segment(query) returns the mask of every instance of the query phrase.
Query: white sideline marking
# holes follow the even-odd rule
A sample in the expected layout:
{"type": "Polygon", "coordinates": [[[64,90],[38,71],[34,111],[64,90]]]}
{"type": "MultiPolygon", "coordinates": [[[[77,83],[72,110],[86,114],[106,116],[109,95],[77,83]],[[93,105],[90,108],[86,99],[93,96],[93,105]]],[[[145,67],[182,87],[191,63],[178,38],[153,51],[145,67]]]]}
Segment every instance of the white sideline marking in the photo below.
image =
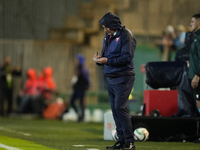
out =
{"type": "Polygon", "coordinates": [[[84,145],[72,145],[75,147],[84,147],[84,145]]]}
{"type": "MultiPolygon", "coordinates": [[[[85,145],[72,145],[75,147],[83,147],[87,145],[85,145]]],[[[99,150],[101,149],[91,148],[86,149],[89,150],[99,150]]]]}
{"type": "Polygon", "coordinates": [[[0,147],[4,148],[8,150],[22,150],[17,148],[16,148],[5,145],[0,143],[0,147]]]}
{"type": "Polygon", "coordinates": [[[7,131],[13,133],[21,134],[25,136],[31,136],[31,134],[29,133],[19,132],[14,130],[3,128],[5,127],[0,127],[0,131],[1,130],[7,131]]]}

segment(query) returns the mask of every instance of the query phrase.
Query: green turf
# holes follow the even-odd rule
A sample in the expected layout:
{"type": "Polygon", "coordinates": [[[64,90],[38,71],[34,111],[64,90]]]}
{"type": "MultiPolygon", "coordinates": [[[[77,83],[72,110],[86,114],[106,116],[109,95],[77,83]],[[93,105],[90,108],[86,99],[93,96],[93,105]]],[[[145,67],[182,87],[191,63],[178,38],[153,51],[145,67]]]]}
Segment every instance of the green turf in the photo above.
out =
{"type": "MultiPolygon", "coordinates": [[[[32,119],[22,119],[0,118],[0,143],[5,144],[9,146],[16,147],[25,150],[42,149],[41,147],[43,146],[43,150],[53,149],[62,150],[83,150],[96,149],[103,150],[107,146],[112,145],[115,141],[103,141],[103,123],[82,123],[68,122],[64,122],[60,120],[54,120],[32,119]]],[[[177,142],[153,142],[148,141],[144,142],[135,142],[137,150],[200,150],[200,145],[197,143],[185,142],[187,143],[177,142]]],[[[4,150],[6,149],[0,148],[0,150],[4,150]]]]}
{"type": "MultiPolygon", "coordinates": [[[[24,140],[19,139],[15,138],[13,138],[2,136],[0,134],[0,144],[3,144],[4,146],[8,146],[14,148],[22,149],[23,150],[23,149],[36,150],[54,150],[54,149],[46,147],[41,145],[35,144],[35,143],[24,140]]],[[[6,149],[4,148],[2,148],[2,149],[6,149]]],[[[1,145],[0,146],[1,147],[1,145]]]]}

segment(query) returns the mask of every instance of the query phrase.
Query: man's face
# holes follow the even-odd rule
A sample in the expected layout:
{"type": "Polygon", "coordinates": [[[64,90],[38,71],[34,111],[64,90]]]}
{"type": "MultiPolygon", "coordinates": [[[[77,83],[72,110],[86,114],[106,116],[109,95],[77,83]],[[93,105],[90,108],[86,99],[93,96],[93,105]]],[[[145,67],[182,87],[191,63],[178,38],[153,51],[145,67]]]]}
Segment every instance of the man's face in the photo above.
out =
{"type": "Polygon", "coordinates": [[[101,26],[104,28],[104,32],[107,32],[109,36],[110,35],[113,35],[115,32],[115,30],[113,30],[110,28],[106,27],[103,25],[101,26]]]}
{"type": "Polygon", "coordinates": [[[4,61],[5,66],[6,65],[9,65],[11,62],[11,58],[8,56],[7,56],[4,61]]]}
{"type": "Polygon", "coordinates": [[[191,20],[190,25],[192,31],[195,32],[200,28],[200,19],[195,19],[194,16],[191,20]]]}

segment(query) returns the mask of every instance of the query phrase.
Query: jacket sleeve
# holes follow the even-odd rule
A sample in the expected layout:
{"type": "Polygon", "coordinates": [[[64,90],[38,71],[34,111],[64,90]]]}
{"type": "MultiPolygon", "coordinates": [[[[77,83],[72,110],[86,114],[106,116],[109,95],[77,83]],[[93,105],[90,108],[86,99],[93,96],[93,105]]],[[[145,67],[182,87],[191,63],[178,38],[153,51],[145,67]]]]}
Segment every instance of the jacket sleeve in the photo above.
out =
{"type": "Polygon", "coordinates": [[[136,43],[135,39],[130,37],[131,36],[125,35],[127,36],[124,36],[122,40],[121,55],[120,55],[117,57],[108,57],[107,64],[107,65],[116,67],[119,66],[123,66],[131,63],[132,60],[133,62],[135,47],[136,47],[136,43]]]}
{"type": "MultiPolygon", "coordinates": [[[[107,36],[108,36],[106,32],[106,36],[104,38],[103,42],[103,46],[101,52],[101,57],[103,57],[103,53],[105,48],[106,43],[106,39],[105,41],[106,37],[107,36]]],[[[104,66],[102,64],[96,63],[98,66],[104,66]]]]}
{"type": "Polygon", "coordinates": [[[194,73],[199,76],[200,76],[200,41],[198,38],[197,41],[196,48],[197,52],[195,56],[195,66],[196,64],[195,68],[194,73]]]}

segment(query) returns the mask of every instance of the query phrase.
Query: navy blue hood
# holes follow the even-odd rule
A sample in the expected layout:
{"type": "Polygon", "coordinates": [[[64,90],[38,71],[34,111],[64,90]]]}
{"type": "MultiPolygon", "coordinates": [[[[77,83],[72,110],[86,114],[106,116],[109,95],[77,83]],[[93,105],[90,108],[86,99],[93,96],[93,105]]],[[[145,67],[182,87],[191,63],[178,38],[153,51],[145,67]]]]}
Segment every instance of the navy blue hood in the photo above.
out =
{"type": "Polygon", "coordinates": [[[114,14],[110,12],[106,14],[100,19],[102,20],[99,20],[99,22],[100,24],[105,26],[106,27],[113,29],[121,29],[122,27],[121,21],[120,21],[119,17],[114,14]]]}
{"type": "Polygon", "coordinates": [[[77,54],[76,56],[77,60],[78,58],[79,64],[83,66],[85,63],[85,57],[81,54],[77,54]]]}

